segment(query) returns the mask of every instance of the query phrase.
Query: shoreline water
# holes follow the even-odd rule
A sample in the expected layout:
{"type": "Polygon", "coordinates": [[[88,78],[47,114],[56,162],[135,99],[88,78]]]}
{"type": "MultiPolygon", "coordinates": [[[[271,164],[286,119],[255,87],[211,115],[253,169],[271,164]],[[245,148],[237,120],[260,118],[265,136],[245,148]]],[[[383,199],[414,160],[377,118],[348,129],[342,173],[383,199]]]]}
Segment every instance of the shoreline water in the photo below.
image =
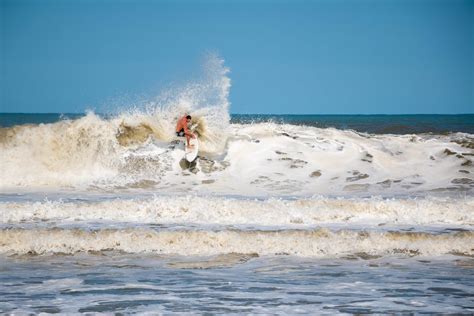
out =
{"type": "Polygon", "coordinates": [[[29,256],[5,258],[3,271],[9,274],[2,277],[0,288],[5,296],[2,311],[22,313],[85,313],[89,312],[106,313],[114,312],[129,313],[163,313],[168,314],[201,313],[313,314],[402,313],[472,313],[473,309],[471,298],[473,261],[469,259],[455,256],[424,258],[397,257],[377,258],[363,255],[337,259],[316,259],[286,256],[266,257],[238,254],[216,257],[165,257],[153,254],[143,254],[139,256],[111,252],[96,254],[76,254],[72,256],[29,256]]]}

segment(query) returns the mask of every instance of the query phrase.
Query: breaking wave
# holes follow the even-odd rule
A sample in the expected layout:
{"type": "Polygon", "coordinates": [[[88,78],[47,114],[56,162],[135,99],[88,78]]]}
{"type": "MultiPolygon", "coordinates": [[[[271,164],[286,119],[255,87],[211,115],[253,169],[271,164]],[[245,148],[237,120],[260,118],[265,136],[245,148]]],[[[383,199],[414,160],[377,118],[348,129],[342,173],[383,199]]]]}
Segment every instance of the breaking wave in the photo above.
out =
{"type": "MultiPolygon", "coordinates": [[[[136,148],[145,148],[153,142],[154,147],[166,148],[163,143],[167,144],[175,138],[174,132],[177,119],[187,113],[193,115],[193,124],[197,125],[196,132],[199,136],[201,153],[216,154],[223,152],[227,139],[227,131],[229,124],[229,104],[228,97],[230,86],[230,80],[227,76],[229,70],[223,65],[223,60],[211,55],[204,64],[202,77],[179,88],[164,92],[153,100],[147,102],[141,106],[107,118],[102,117],[91,112],[82,117],[71,120],[66,118],[52,124],[22,125],[0,128],[0,141],[2,177],[0,188],[50,186],[55,187],[86,186],[115,178],[121,178],[127,171],[140,172],[139,168],[143,161],[155,161],[153,156],[136,158],[140,161],[130,161],[130,155],[136,148]]],[[[163,170],[167,166],[152,166],[163,170]]]]}
{"type": "Polygon", "coordinates": [[[255,253],[259,255],[288,255],[326,257],[335,257],[354,254],[367,254],[371,256],[380,256],[390,254],[419,255],[436,255],[451,254],[474,255],[474,232],[461,232],[450,234],[438,234],[403,232],[361,232],[346,230],[333,231],[326,229],[270,231],[243,231],[233,230],[211,231],[188,230],[182,231],[157,231],[149,229],[103,229],[97,230],[63,229],[58,228],[26,230],[17,228],[0,230],[0,253],[13,254],[36,254],[59,253],[70,254],[79,252],[123,251],[129,253],[143,253],[152,252],[160,254],[170,254],[204,256],[228,253],[255,253]]]}
{"type": "Polygon", "coordinates": [[[102,222],[109,223],[120,222],[135,225],[139,224],[184,225],[242,225],[254,227],[270,226],[291,227],[304,227],[325,224],[360,224],[376,226],[385,225],[459,225],[470,226],[474,225],[474,198],[459,199],[445,198],[395,199],[367,198],[363,199],[321,198],[290,200],[274,198],[263,200],[226,198],[219,197],[175,196],[157,196],[149,199],[117,199],[98,202],[73,202],[53,201],[31,202],[0,202],[1,224],[6,225],[26,223],[41,223],[45,225],[49,223],[79,223],[84,222],[95,223],[102,222]]]}
{"type": "Polygon", "coordinates": [[[196,119],[201,121],[200,138],[202,150],[192,175],[180,162],[184,154],[184,146],[173,141],[174,120],[153,120],[153,116],[129,116],[107,120],[91,113],[80,119],[36,126],[16,126],[4,131],[0,142],[2,173],[0,187],[6,190],[15,190],[19,188],[55,187],[110,190],[151,189],[163,192],[173,192],[177,190],[250,195],[308,195],[323,194],[344,195],[361,193],[382,194],[428,192],[435,194],[439,192],[471,192],[474,186],[472,156],[472,138],[469,134],[433,135],[373,135],[341,130],[268,123],[248,124],[231,124],[224,129],[213,126],[205,115],[196,119]]]}

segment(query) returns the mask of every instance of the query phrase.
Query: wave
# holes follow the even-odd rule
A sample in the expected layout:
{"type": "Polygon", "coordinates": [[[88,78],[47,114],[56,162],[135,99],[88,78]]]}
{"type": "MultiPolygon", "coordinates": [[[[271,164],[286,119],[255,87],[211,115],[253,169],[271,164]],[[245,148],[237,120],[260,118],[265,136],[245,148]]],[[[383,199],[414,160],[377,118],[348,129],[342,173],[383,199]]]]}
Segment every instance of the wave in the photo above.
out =
{"type": "Polygon", "coordinates": [[[48,188],[78,189],[115,192],[119,190],[149,190],[161,192],[194,192],[249,195],[295,195],[416,194],[420,192],[432,194],[453,192],[471,194],[474,187],[473,169],[474,139],[471,134],[455,133],[444,135],[381,135],[361,133],[354,131],[267,122],[247,124],[229,123],[229,100],[230,78],[222,60],[211,56],[205,65],[202,79],[168,91],[143,105],[141,110],[128,110],[107,119],[90,112],[85,117],[48,124],[14,126],[0,129],[0,163],[2,170],[0,189],[7,191],[16,191],[21,188],[29,189],[48,188]],[[192,114],[200,142],[200,157],[191,173],[180,163],[184,155],[183,144],[177,142],[173,133],[176,120],[185,113],[192,114]]]}
{"type": "Polygon", "coordinates": [[[158,196],[148,199],[118,199],[99,202],[72,202],[54,201],[32,202],[0,202],[1,224],[6,225],[25,223],[40,223],[44,225],[51,223],[76,223],[87,222],[92,223],[107,222],[138,224],[195,225],[240,225],[254,227],[273,226],[288,227],[305,227],[326,224],[359,224],[376,226],[387,225],[457,225],[470,226],[474,225],[474,198],[455,199],[449,198],[393,199],[370,198],[362,199],[320,198],[292,200],[272,199],[262,200],[225,198],[221,197],[173,196],[158,196]]]}
{"type": "Polygon", "coordinates": [[[180,162],[184,154],[182,145],[171,142],[173,130],[170,122],[166,129],[163,123],[153,125],[144,118],[140,118],[133,128],[124,126],[123,119],[103,120],[92,113],[82,119],[46,125],[16,127],[7,132],[0,144],[1,150],[2,179],[0,189],[14,189],[20,187],[73,187],[115,189],[151,188],[166,192],[180,186],[189,191],[200,189],[232,194],[335,194],[351,194],[355,192],[367,192],[376,194],[391,193],[451,191],[471,192],[474,185],[472,158],[474,154],[470,146],[470,135],[456,134],[445,136],[421,135],[370,135],[347,131],[265,123],[249,125],[232,124],[226,131],[202,124],[202,140],[196,175],[185,179],[186,171],[181,169],[180,162]],[[217,151],[214,141],[209,141],[210,146],[206,147],[206,139],[211,139],[219,132],[226,145],[217,151]]]}
{"type": "Polygon", "coordinates": [[[227,253],[255,253],[259,255],[288,255],[322,257],[336,257],[354,254],[366,254],[370,256],[381,256],[397,254],[431,256],[449,254],[474,255],[474,232],[461,232],[450,234],[434,234],[415,232],[360,232],[347,230],[331,231],[327,229],[268,231],[242,231],[234,230],[212,231],[157,231],[149,229],[112,229],[90,230],[53,228],[28,230],[22,229],[0,229],[0,253],[9,254],[38,254],[59,253],[70,254],[78,252],[122,251],[129,253],[144,253],[173,254],[193,256],[206,256],[227,253]]]}

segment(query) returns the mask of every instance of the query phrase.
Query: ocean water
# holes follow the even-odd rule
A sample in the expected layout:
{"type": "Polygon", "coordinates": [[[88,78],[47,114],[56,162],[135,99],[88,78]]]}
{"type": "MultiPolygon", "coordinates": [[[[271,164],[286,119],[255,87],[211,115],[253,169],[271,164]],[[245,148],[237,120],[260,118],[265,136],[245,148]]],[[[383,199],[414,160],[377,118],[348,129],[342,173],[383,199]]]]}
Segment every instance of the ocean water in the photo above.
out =
{"type": "MultiPolygon", "coordinates": [[[[245,124],[266,123],[271,122],[281,124],[286,124],[324,128],[334,128],[344,130],[352,130],[365,133],[382,134],[409,134],[426,133],[445,134],[459,132],[474,134],[474,114],[440,115],[431,115],[427,114],[421,115],[294,115],[286,114],[282,115],[258,114],[230,114],[230,123],[237,124],[245,124]]],[[[0,113],[0,127],[11,127],[16,125],[29,124],[46,124],[68,119],[77,119],[86,115],[82,113],[0,113]]],[[[98,114],[101,118],[112,118],[115,115],[109,114],[98,114]]]]}
{"type": "Polygon", "coordinates": [[[473,115],[351,116],[230,115],[228,96],[231,83],[221,62],[215,61],[208,66],[202,82],[192,83],[131,110],[121,110],[114,114],[0,114],[0,261],[0,313],[157,312],[169,314],[196,313],[332,314],[357,313],[474,313],[474,198],[473,194],[474,124],[473,115]],[[193,164],[183,162],[184,144],[174,137],[174,123],[182,113],[192,113],[200,143],[199,159],[193,164]]]}

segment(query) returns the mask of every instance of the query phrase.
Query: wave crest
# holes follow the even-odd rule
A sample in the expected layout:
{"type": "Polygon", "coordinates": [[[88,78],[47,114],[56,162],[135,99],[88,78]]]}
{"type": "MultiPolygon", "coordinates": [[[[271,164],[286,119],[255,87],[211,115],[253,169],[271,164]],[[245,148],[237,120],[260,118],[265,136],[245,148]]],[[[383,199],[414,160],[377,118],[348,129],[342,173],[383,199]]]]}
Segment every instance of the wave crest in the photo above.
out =
{"type": "Polygon", "coordinates": [[[77,229],[65,229],[56,228],[31,230],[17,229],[8,229],[0,230],[0,253],[15,254],[32,254],[94,252],[114,250],[130,253],[143,253],[152,252],[162,254],[171,254],[205,256],[227,253],[255,253],[261,255],[276,255],[280,254],[314,257],[337,257],[361,253],[377,256],[394,254],[413,255],[435,255],[452,254],[473,255],[474,232],[463,232],[438,235],[426,233],[404,232],[360,232],[347,230],[331,231],[327,229],[270,231],[241,231],[235,230],[213,231],[156,231],[148,229],[104,229],[92,231],[77,229]]]}

